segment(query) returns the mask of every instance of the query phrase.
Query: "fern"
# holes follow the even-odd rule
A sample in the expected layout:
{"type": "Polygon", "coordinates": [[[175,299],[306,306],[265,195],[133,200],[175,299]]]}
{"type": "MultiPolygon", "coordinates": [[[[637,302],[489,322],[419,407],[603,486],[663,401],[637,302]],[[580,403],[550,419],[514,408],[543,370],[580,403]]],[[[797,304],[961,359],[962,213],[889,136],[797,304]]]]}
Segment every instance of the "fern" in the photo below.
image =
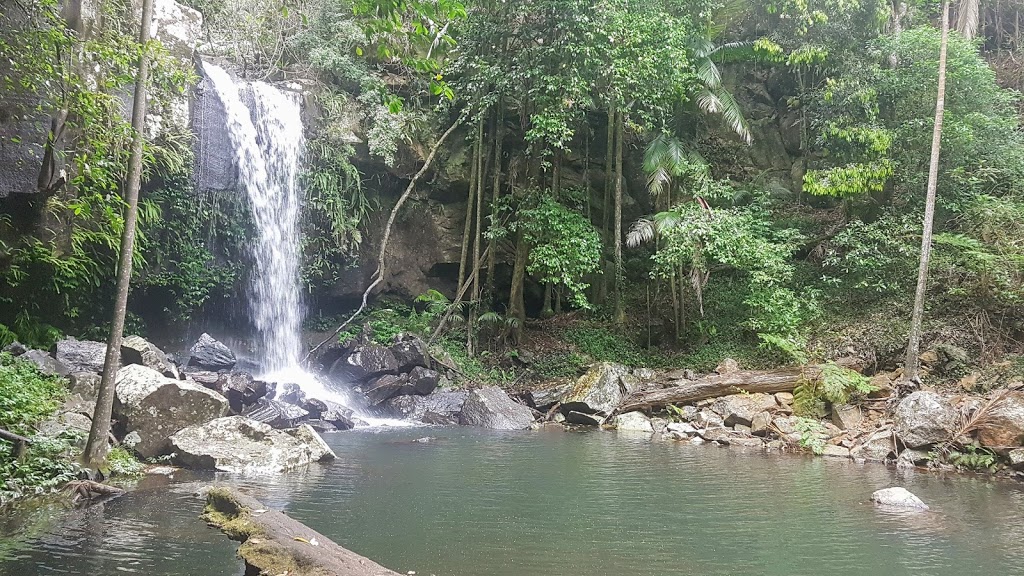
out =
{"type": "Polygon", "coordinates": [[[828,437],[824,426],[819,422],[813,419],[800,417],[795,420],[795,430],[800,434],[800,438],[798,442],[801,447],[811,450],[814,454],[818,455],[822,454],[828,437]]]}
{"type": "Polygon", "coordinates": [[[820,376],[816,379],[804,379],[794,390],[794,410],[799,415],[810,417],[822,417],[826,414],[827,404],[846,404],[857,398],[863,397],[876,389],[870,383],[870,379],[854,371],[830,362],[822,366],[820,376]]]}

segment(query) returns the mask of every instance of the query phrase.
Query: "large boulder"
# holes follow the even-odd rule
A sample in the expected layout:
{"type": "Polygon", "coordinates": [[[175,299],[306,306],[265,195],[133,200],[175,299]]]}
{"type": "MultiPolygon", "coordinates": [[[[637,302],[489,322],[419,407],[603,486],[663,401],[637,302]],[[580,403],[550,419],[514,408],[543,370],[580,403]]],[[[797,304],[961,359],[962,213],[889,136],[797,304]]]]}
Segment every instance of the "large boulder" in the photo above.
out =
{"type": "Polygon", "coordinates": [[[463,391],[456,391],[452,392],[438,392],[425,396],[400,396],[389,399],[382,406],[382,412],[386,415],[401,419],[424,421],[429,418],[436,421],[440,419],[449,420],[454,423],[458,423],[464,405],[468,397],[468,393],[463,391]]]}
{"type": "Polygon", "coordinates": [[[751,426],[754,417],[758,414],[765,411],[773,412],[779,408],[773,395],[759,393],[751,394],[736,394],[720,398],[712,404],[711,410],[721,416],[725,425],[731,427],[736,425],[751,426]]]}
{"type": "Polygon", "coordinates": [[[358,347],[350,354],[336,361],[329,370],[331,376],[353,384],[363,382],[380,375],[397,373],[399,369],[398,361],[391,349],[371,344],[358,347]]]}
{"type": "Polygon", "coordinates": [[[183,428],[207,422],[225,415],[228,409],[228,402],[222,395],[192,382],[171,379],[150,368],[133,364],[119,370],[116,380],[114,414],[124,422],[127,433],[136,432],[139,441],[132,447],[143,457],[153,457],[164,453],[168,437],[183,428]]]}
{"type": "Polygon", "coordinates": [[[353,410],[342,405],[334,402],[312,398],[304,401],[301,407],[309,413],[309,417],[329,424],[335,429],[340,430],[347,430],[354,427],[353,410]]]}
{"type": "Polygon", "coordinates": [[[33,349],[26,352],[18,357],[32,363],[42,374],[50,376],[67,376],[70,372],[69,368],[51,356],[45,351],[33,349]]]}
{"type": "Polygon", "coordinates": [[[216,371],[231,369],[237,362],[235,354],[225,345],[204,332],[190,350],[189,366],[194,366],[205,370],[216,371]]]}
{"type": "Polygon", "coordinates": [[[97,398],[98,392],[102,377],[98,374],[90,372],[78,372],[68,375],[69,387],[69,392],[73,395],[78,394],[85,400],[94,402],[97,398]]]}
{"type": "Polygon", "coordinates": [[[893,487],[878,490],[871,494],[871,500],[881,506],[893,508],[898,508],[928,510],[929,507],[918,497],[904,488],[900,487],[893,487]]]}
{"type": "Polygon", "coordinates": [[[992,406],[977,433],[977,437],[982,446],[997,447],[1013,447],[1024,446],[1024,392],[1020,391],[1010,392],[992,406]]]}
{"type": "Polygon", "coordinates": [[[940,443],[948,440],[955,435],[960,421],[959,412],[944,398],[935,392],[919,391],[911,394],[902,400],[897,407],[894,414],[894,427],[898,438],[909,448],[918,448],[940,443]]]}
{"type": "Polygon", "coordinates": [[[244,408],[241,415],[247,418],[270,426],[277,429],[292,428],[296,426],[302,421],[309,417],[309,412],[295,405],[277,400],[269,400],[265,398],[261,398],[251,405],[244,408]]]}
{"type": "Polygon", "coordinates": [[[85,372],[102,373],[104,365],[107,346],[101,342],[78,340],[69,338],[56,342],[54,355],[57,361],[68,368],[69,372],[85,372]]]}
{"type": "Polygon", "coordinates": [[[544,412],[555,404],[563,401],[567,395],[571,393],[576,383],[568,379],[568,381],[557,381],[545,383],[543,386],[532,390],[526,393],[525,399],[529,405],[544,412]]]}
{"type": "Polygon", "coordinates": [[[420,395],[429,395],[439,386],[442,377],[440,373],[431,369],[418,366],[412,369],[408,376],[410,385],[414,393],[420,395]]]}
{"type": "Polygon", "coordinates": [[[240,473],[272,473],[336,457],[332,450],[313,429],[305,425],[293,430],[283,431],[275,430],[268,425],[240,416],[232,416],[185,428],[171,436],[170,441],[174,461],[180,465],[192,468],[240,473]]]}
{"type": "Polygon", "coordinates": [[[654,433],[654,428],[649,417],[640,412],[629,412],[615,417],[615,425],[617,430],[624,431],[650,433],[654,433]]]}
{"type": "Polygon", "coordinates": [[[893,437],[893,431],[890,429],[882,429],[869,434],[850,450],[851,457],[859,460],[884,462],[892,458],[896,451],[896,447],[893,437]]]}
{"type": "Polygon", "coordinates": [[[398,370],[408,372],[417,367],[430,368],[430,355],[426,344],[420,338],[413,336],[404,336],[393,344],[390,348],[398,364],[398,370]]]}
{"type": "Polygon", "coordinates": [[[491,386],[471,391],[462,408],[460,420],[461,425],[475,426],[498,430],[517,430],[529,428],[534,419],[532,411],[527,407],[516,402],[497,386],[491,386]]]}
{"type": "Polygon", "coordinates": [[[639,380],[629,374],[629,370],[624,366],[612,363],[599,363],[594,365],[582,376],[577,380],[572,389],[562,398],[562,409],[563,413],[574,411],[586,413],[609,413],[616,408],[627,395],[639,389],[640,385],[639,380]]]}
{"type": "Polygon", "coordinates": [[[360,388],[366,400],[367,405],[371,407],[379,405],[390,398],[397,395],[406,388],[409,383],[409,376],[406,374],[386,374],[373,379],[367,384],[360,388]]]}
{"type": "Polygon", "coordinates": [[[177,367],[168,359],[165,353],[142,337],[133,335],[123,339],[121,346],[121,361],[122,365],[137,364],[142,365],[153,369],[168,377],[179,379],[177,367]]]}

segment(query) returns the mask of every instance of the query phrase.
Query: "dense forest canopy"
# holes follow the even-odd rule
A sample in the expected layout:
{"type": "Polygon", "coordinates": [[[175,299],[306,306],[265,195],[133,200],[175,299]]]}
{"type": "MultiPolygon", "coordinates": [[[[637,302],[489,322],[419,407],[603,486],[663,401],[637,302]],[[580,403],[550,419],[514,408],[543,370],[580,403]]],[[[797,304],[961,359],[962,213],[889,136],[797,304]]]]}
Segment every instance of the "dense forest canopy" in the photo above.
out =
{"type": "MultiPolygon", "coordinates": [[[[712,363],[729,354],[759,365],[828,358],[853,347],[891,365],[902,352],[916,276],[936,93],[940,34],[937,3],[868,0],[734,1],[529,0],[521,2],[435,0],[187,0],[203,17],[201,54],[251,79],[298,82],[304,87],[309,125],[304,174],[304,279],[311,308],[329,320],[353,302],[334,295],[379,249],[381,219],[444,130],[457,125],[415,194],[420,206],[457,206],[460,257],[440,263],[436,289],[417,300],[394,282],[381,296],[403,296],[414,316],[440,308],[463,293],[443,330],[470,354],[520,343],[526,320],[575,309],[621,335],[638,356],[656,363],[712,363]]],[[[127,119],[117,111],[131,80],[133,10],[127,1],[106,0],[90,25],[77,27],[53,0],[22,0],[0,18],[4,119],[44,119],[50,131],[37,147],[38,190],[0,199],[0,340],[45,345],[63,333],[90,335],[106,322],[124,204],[117,193],[125,174],[127,119]]],[[[982,365],[1020,351],[1024,327],[1024,144],[1019,123],[1020,70],[1006,62],[1020,55],[1019,5],[980,5],[972,33],[968,1],[953,10],[960,25],[949,39],[945,116],[925,335],[971,350],[982,365]]],[[[228,320],[247,268],[248,209],[239,197],[195,188],[196,161],[188,121],[175,124],[173,109],[199,78],[189,55],[156,43],[152,101],[163,122],[148,135],[140,240],[129,330],[143,332],[217,316],[228,320]]]]}

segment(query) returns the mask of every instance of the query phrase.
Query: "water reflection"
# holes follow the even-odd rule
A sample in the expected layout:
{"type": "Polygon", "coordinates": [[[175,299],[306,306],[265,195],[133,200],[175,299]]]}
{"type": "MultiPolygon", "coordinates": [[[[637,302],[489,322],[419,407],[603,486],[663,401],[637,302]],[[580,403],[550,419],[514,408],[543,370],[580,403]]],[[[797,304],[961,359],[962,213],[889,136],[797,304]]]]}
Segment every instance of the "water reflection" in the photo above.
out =
{"type": "Polygon", "coordinates": [[[1024,489],[1018,485],[959,475],[944,476],[843,461],[663,442],[612,433],[493,433],[468,429],[394,430],[328,434],[327,439],[340,457],[333,463],[274,477],[248,478],[227,475],[175,479],[171,485],[145,489],[73,517],[66,528],[29,542],[30,548],[13,562],[0,560],[0,573],[29,576],[54,573],[106,574],[117,568],[135,573],[204,576],[239,573],[233,544],[198,521],[201,502],[190,495],[197,485],[215,480],[240,484],[271,507],[280,508],[343,545],[397,570],[444,576],[473,576],[484,573],[502,576],[602,574],[802,575],[893,574],[961,575],[968,572],[1011,574],[1024,564],[1024,489]],[[902,484],[933,506],[931,512],[910,515],[881,511],[867,501],[873,489],[902,484]],[[428,434],[437,439],[426,443],[410,441],[428,434]]]}

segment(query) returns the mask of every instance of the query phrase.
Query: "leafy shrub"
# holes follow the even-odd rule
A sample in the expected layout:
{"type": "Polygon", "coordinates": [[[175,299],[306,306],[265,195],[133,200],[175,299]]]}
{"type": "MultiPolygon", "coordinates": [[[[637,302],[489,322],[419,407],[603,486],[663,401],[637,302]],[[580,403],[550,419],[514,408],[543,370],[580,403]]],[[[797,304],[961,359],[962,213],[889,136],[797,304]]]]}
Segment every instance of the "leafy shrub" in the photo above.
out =
{"type": "Polygon", "coordinates": [[[61,378],[42,375],[34,365],[28,362],[14,357],[7,353],[0,353],[0,428],[22,435],[32,435],[34,425],[54,412],[59,406],[66,391],[64,383],[61,378]]]}
{"type": "Polygon", "coordinates": [[[821,422],[811,418],[797,417],[795,424],[795,430],[800,434],[799,445],[817,455],[822,454],[828,437],[825,428],[821,422]]]}
{"type": "Polygon", "coordinates": [[[867,394],[876,389],[870,383],[870,379],[854,371],[829,362],[822,367],[820,377],[816,379],[805,379],[794,389],[794,409],[798,415],[823,417],[826,410],[826,402],[832,404],[847,404],[853,399],[867,394]]]}
{"type": "Polygon", "coordinates": [[[141,476],[145,465],[141,462],[128,450],[121,446],[117,446],[108,453],[106,461],[109,473],[114,476],[135,477],[141,476]]]}
{"type": "Polygon", "coordinates": [[[0,506],[14,499],[28,495],[46,493],[59,488],[77,476],[80,467],[73,461],[74,451],[67,435],[63,435],[55,439],[40,437],[33,438],[33,443],[22,460],[15,459],[8,453],[0,454],[0,478],[3,482],[0,486],[0,506]]]}

